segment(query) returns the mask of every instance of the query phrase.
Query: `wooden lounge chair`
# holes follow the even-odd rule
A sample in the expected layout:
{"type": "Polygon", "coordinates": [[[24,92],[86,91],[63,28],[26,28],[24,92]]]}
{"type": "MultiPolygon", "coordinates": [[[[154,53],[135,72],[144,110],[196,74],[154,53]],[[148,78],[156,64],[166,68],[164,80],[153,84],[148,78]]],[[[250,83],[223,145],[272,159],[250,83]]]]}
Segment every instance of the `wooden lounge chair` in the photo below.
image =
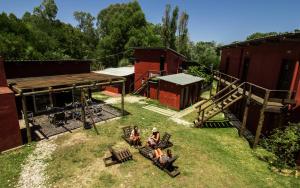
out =
{"type": "MultiPolygon", "coordinates": [[[[123,130],[123,135],[121,136],[125,141],[131,145],[132,145],[132,143],[130,139],[130,136],[133,129],[131,126],[127,126],[122,128],[123,130]]],[[[141,141],[137,144],[140,145],[141,145],[141,141]]]]}
{"type": "Polygon", "coordinates": [[[163,136],[159,143],[158,144],[155,148],[159,148],[163,149],[168,148],[173,146],[173,144],[174,143],[170,142],[171,135],[170,134],[166,132],[163,136]]]}
{"type": "Polygon", "coordinates": [[[114,150],[112,147],[109,147],[109,150],[111,154],[111,156],[103,159],[106,167],[109,166],[119,163],[125,162],[129,160],[132,160],[133,158],[132,154],[131,153],[128,149],[124,149],[119,151],[114,150]]]}
{"type": "Polygon", "coordinates": [[[157,160],[152,160],[154,164],[160,168],[162,170],[166,172],[169,176],[174,177],[178,176],[180,174],[180,170],[179,172],[178,167],[173,165],[173,164],[177,159],[179,157],[175,156],[173,157],[169,160],[169,161],[164,164],[162,164],[157,160]]]}
{"type": "Polygon", "coordinates": [[[153,162],[153,164],[157,166],[162,170],[166,172],[166,173],[172,177],[175,177],[180,174],[180,170],[179,172],[178,167],[174,166],[173,164],[176,160],[179,157],[174,157],[166,163],[165,164],[161,164],[158,160],[153,159],[153,149],[151,147],[145,146],[139,149],[139,153],[141,154],[145,157],[149,159],[153,162]]]}

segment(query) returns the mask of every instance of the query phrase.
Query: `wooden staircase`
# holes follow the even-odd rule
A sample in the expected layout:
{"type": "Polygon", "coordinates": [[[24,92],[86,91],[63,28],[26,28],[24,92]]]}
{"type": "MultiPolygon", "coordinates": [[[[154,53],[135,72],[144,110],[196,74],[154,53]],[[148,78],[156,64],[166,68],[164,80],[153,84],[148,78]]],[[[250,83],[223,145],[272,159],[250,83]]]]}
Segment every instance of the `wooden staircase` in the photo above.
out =
{"type": "Polygon", "coordinates": [[[198,116],[197,120],[194,121],[195,126],[198,127],[203,127],[204,124],[216,115],[222,112],[229,107],[238,101],[243,98],[243,93],[240,92],[240,88],[242,88],[244,84],[245,83],[243,83],[233,89],[231,88],[233,87],[225,88],[230,90],[222,96],[218,98],[215,97],[219,95],[219,93],[224,92],[224,90],[222,90],[213,97],[212,97],[203,103],[202,104],[199,108],[198,116]],[[204,106],[204,104],[210,102],[210,104],[208,104],[203,108],[201,110],[201,106],[204,106]]]}
{"type": "Polygon", "coordinates": [[[141,91],[145,89],[149,82],[149,78],[148,80],[144,81],[144,83],[142,83],[142,84],[137,90],[133,91],[132,95],[133,94],[136,95],[140,93],[141,91]]]}

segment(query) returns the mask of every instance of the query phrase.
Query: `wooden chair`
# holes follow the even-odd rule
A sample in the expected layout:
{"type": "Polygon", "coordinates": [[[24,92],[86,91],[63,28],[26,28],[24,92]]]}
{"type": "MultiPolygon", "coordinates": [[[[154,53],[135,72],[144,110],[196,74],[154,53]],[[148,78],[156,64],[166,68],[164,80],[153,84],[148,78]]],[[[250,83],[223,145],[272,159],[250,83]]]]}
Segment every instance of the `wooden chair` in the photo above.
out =
{"type": "Polygon", "coordinates": [[[155,148],[159,148],[163,149],[168,148],[173,146],[173,144],[174,143],[170,142],[171,135],[170,134],[166,132],[163,136],[159,143],[158,144],[155,148]]]}
{"type": "MultiPolygon", "coordinates": [[[[132,143],[130,139],[130,136],[133,129],[131,126],[127,126],[122,128],[123,131],[123,135],[121,136],[125,141],[131,145],[132,145],[132,143]]],[[[136,145],[141,145],[141,141],[138,141],[140,142],[136,145]]]]}
{"type": "Polygon", "coordinates": [[[139,149],[139,153],[143,155],[146,158],[150,159],[153,163],[155,165],[172,177],[175,177],[179,175],[180,173],[177,166],[174,166],[173,164],[177,159],[178,157],[176,156],[171,159],[166,163],[165,164],[161,164],[158,160],[154,159],[153,158],[153,149],[151,147],[145,146],[139,149]]]}
{"type": "Polygon", "coordinates": [[[109,150],[111,154],[111,156],[103,159],[106,167],[109,166],[119,163],[125,162],[133,159],[133,157],[131,153],[128,149],[124,149],[119,151],[114,150],[112,147],[109,147],[109,150]]]}
{"type": "Polygon", "coordinates": [[[173,157],[169,160],[169,161],[164,164],[162,164],[157,160],[153,160],[153,163],[157,166],[162,170],[166,172],[169,176],[174,177],[178,176],[180,174],[180,170],[179,172],[178,167],[173,165],[173,164],[177,159],[179,157],[175,156],[173,157]]]}
{"type": "Polygon", "coordinates": [[[64,112],[57,112],[59,113],[54,113],[53,116],[50,116],[51,120],[50,118],[50,123],[51,123],[57,126],[66,124],[67,123],[66,116],[64,112]]]}

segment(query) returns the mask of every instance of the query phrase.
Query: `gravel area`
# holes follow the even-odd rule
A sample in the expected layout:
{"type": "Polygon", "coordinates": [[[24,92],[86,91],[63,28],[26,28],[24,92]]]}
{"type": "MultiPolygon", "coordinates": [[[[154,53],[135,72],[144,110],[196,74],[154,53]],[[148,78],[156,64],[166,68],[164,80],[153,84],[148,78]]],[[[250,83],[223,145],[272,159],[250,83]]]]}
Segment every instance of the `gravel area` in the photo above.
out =
{"type": "MultiPolygon", "coordinates": [[[[147,104],[147,102],[143,101],[147,98],[140,96],[128,95],[124,97],[125,102],[130,103],[134,103],[147,104]]],[[[116,104],[121,103],[121,97],[114,97],[110,98],[104,101],[105,103],[110,104],[116,104]]]]}
{"type": "Polygon", "coordinates": [[[45,173],[45,170],[47,166],[47,162],[46,161],[50,159],[52,154],[55,150],[56,149],[56,145],[53,140],[48,141],[44,140],[46,141],[41,141],[37,143],[36,147],[32,154],[29,155],[25,162],[22,166],[22,171],[21,171],[17,187],[22,188],[42,188],[46,187],[47,179],[47,177],[45,173]]]}

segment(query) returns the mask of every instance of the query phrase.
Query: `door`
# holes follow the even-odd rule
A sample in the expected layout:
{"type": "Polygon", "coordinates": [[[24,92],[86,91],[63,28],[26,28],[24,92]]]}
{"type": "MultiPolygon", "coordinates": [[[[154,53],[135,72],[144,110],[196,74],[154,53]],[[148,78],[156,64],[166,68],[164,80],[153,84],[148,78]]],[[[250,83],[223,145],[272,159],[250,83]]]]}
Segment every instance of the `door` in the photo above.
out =
{"type": "Polygon", "coordinates": [[[248,74],[250,62],[250,58],[244,58],[243,68],[241,78],[241,82],[243,82],[247,81],[248,74]]]}
{"type": "Polygon", "coordinates": [[[295,62],[291,60],[287,59],[283,59],[282,62],[279,77],[277,85],[277,89],[280,90],[289,90],[290,88],[291,83],[293,76],[295,64],[295,62]]]}

